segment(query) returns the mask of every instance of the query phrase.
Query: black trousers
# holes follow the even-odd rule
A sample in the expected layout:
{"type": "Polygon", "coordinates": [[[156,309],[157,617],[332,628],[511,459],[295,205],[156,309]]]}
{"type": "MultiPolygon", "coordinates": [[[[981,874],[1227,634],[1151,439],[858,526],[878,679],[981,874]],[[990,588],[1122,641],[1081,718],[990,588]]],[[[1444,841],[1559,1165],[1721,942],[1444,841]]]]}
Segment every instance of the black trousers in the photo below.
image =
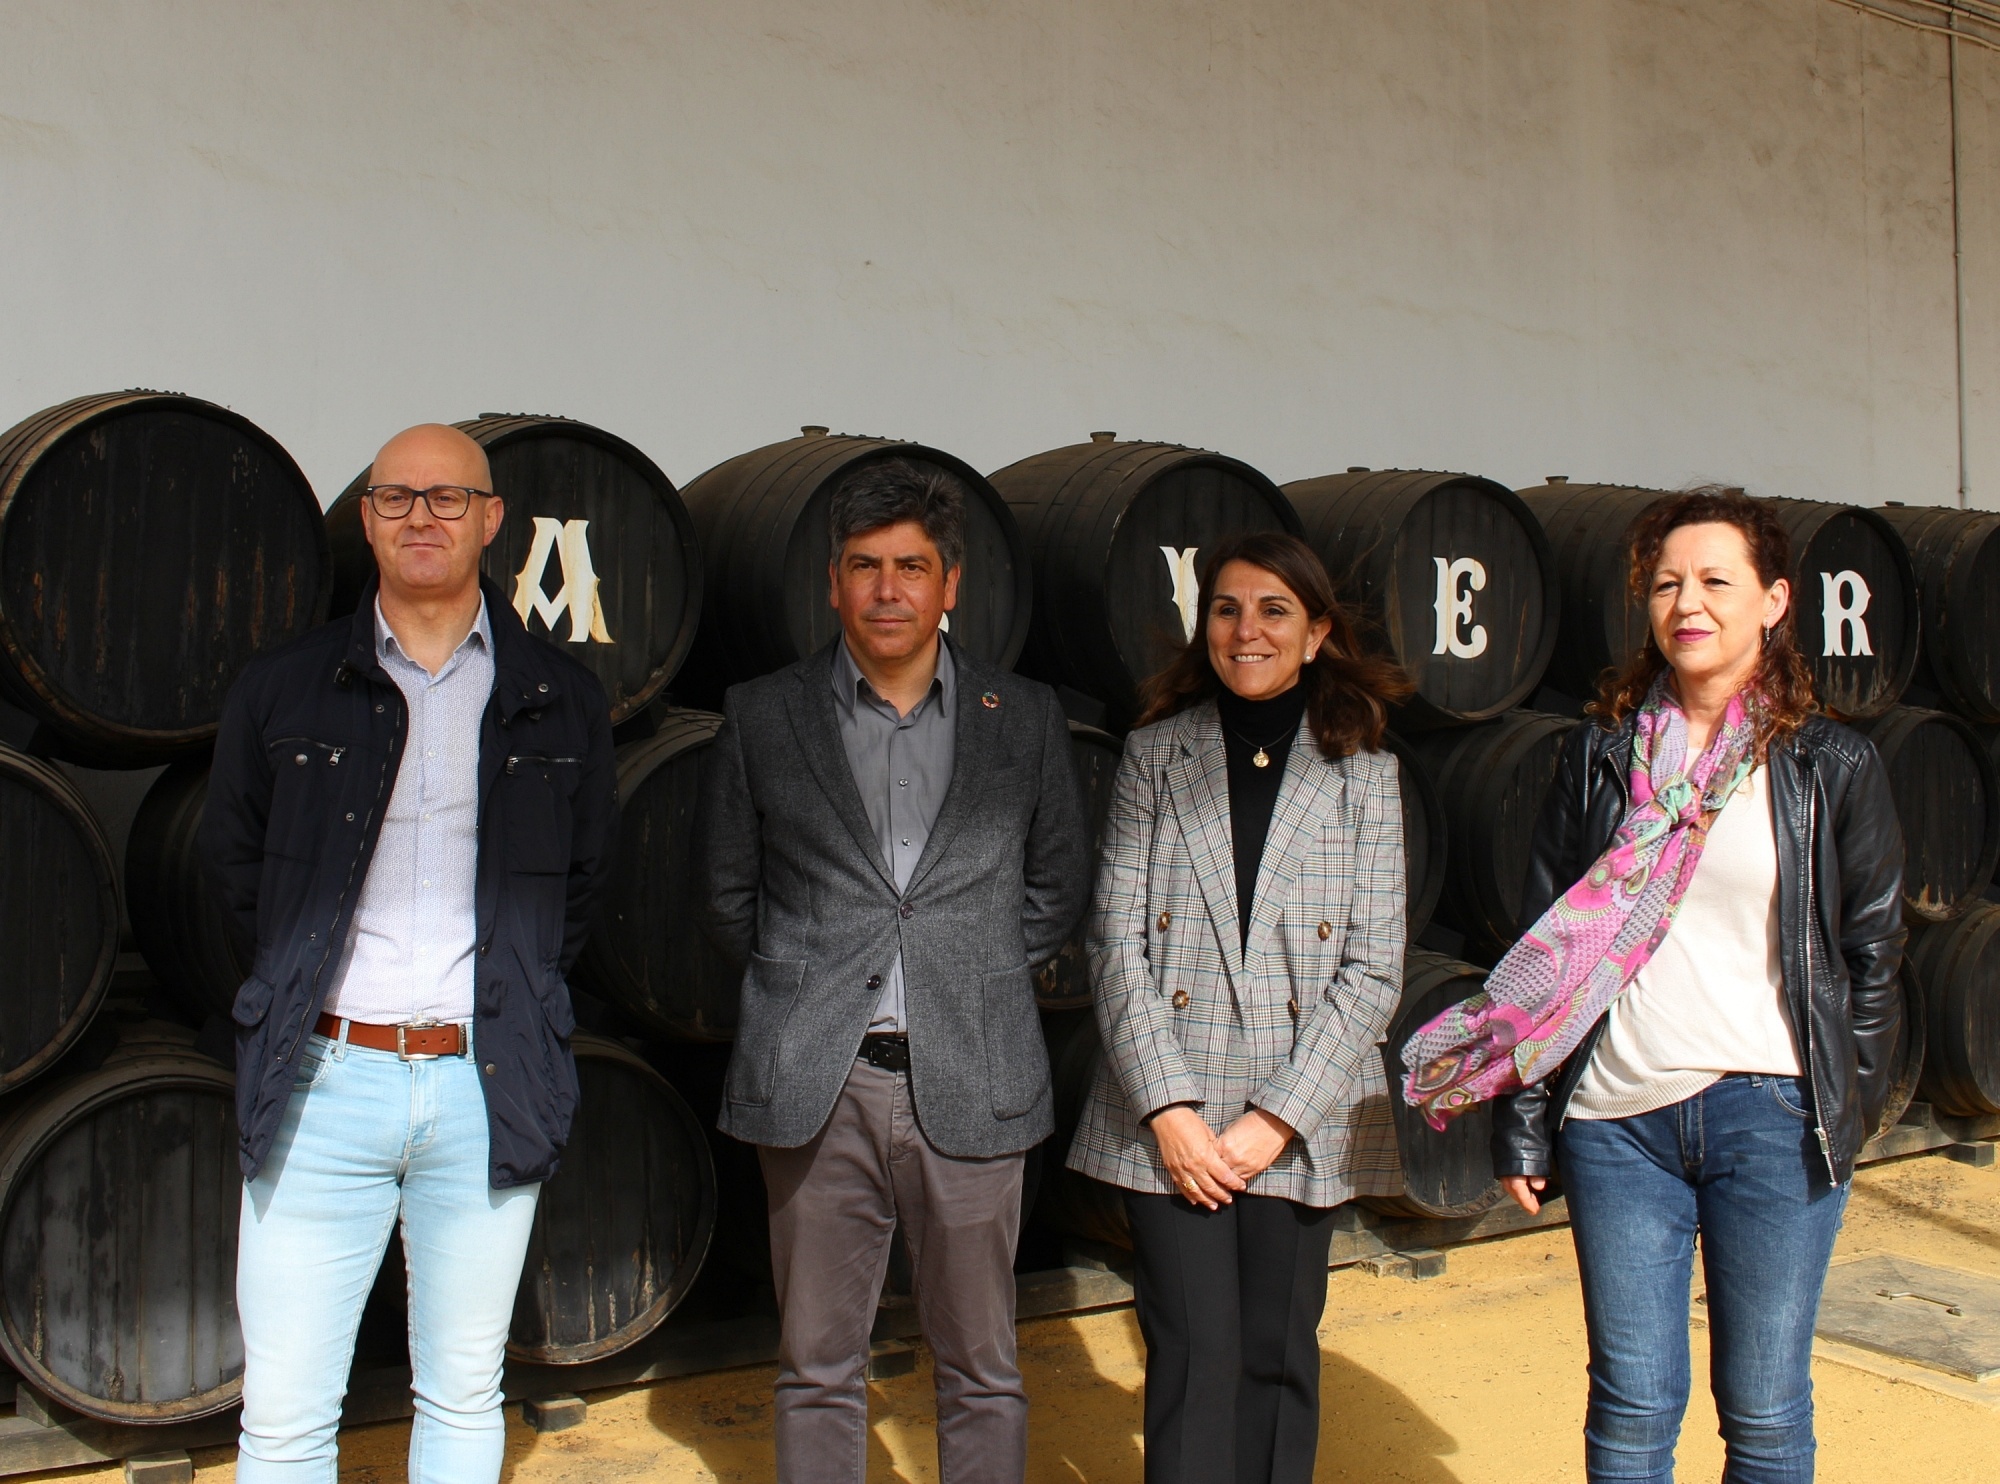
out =
{"type": "Polygon", "coordinates": [[[1332,1210],[1306,1207],[1280,1198],[1238,1194],[1233,1203],[1210,1212],[1179,1197],[1125,1193],[1135,1244],[1135,1307],[1147,1350],[1144,1402],[1145,1484],[1311,1484],[1318,1438],[1320,1357],[1316,1330],[1325,1305],[1332,1210]]]}

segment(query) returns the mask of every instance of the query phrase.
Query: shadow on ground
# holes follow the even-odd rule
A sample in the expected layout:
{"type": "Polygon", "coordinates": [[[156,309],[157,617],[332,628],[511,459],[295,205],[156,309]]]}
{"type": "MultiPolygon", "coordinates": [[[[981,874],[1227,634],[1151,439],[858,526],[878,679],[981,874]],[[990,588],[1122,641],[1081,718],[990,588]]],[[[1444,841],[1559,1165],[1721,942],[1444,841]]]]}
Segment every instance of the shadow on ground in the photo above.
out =
{"type": "MultiPolygon", "coordinates": [[[[1019,1356],[1031,1401],[1030,1484],[1136,1484],[1143,1478],[1141,1390],[1144,1359],[1133,1314],[1127,1310],[1023,1325],[1019,1356]]],[[[1318,1481],[1379,1481],[1383,1484],[1456,1484],[1456,1474],[1441,1460],[1457,1451],[1457,1441],[1409,1398],[1374,1372],[1330,1350],[1322,1355],[1322,1431],[1318,1481]]],[[[713,1477],[731,1484],[771,1478],[775,1455],[770,1412],[771,1369],[757,1368],[654,1388],[648,1402],[648,1420],[659,1433],[688,1450],[713,1477]]],[[[931,1366],[923,1353],[913,1373],[870,1386],[869,1479],[876,1484],[935,1484],[937,1473],[931,1366]]]]}

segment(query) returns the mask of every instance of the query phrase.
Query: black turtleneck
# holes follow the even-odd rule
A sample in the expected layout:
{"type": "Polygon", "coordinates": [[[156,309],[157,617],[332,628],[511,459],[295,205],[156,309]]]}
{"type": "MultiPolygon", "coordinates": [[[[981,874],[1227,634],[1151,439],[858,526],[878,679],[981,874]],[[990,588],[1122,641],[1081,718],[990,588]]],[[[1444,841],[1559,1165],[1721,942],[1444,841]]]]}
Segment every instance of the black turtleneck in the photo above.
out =
{"type": "Polygon", "coordinates": [[[1250,701],[1223,687],[1216,699],[1225,742],[1240,937],[1246,944],[1256,883],[1269,828],[1290,752],[1306,707],[1306,688],[1296,683],[1289,690],[1270,698],[1250,701]],[[1255,767],[1254,758],[1261,746],[1269,761],[1264,768],[1255,767]]]}

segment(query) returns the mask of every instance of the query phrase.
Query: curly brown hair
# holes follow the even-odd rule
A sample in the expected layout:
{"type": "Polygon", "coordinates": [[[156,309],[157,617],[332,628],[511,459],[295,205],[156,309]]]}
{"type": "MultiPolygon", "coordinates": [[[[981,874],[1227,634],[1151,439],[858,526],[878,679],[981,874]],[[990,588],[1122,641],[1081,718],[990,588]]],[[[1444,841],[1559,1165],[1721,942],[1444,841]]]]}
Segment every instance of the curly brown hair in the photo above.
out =
{"type": "Polygon", "coordinates": [[[1260,532],[1227,539],[1212,548],[1200,578],[1196,632],[1174,660],[1142,685],[1140,727],[1169,717],[1214,697],[1223,687],[1209,659],[1206,623],[1221,570],[1232,561],[1242,561],[1273,574],[1301,601],[1309,624],[1326,617],[1332,625],[1314,660],[1302,667],[1301,680],[1308,687],[1307,718],[1319,749],[1330,760],[1381,747],[1391,705],[1413,693],[1414,686],[1398,664],[1361,648],[1358,619],[1338,600],[1335,586],[1319,556],[1303,540],[1285,533],[1260,532]]]}
{"type": "MultiPolygon", "coordinates": [[[[1650,583],[1667,535],[1688,525],[1719,523],[1735,527],[1743,535],[1759,580],[1767,587],[1788,575],[1791,555],[1789,535],[1768,503],[1729,486],[1708,485],[1691,488],[1650,505],[1631,528],[1628,551],[1628,590],[1633,601],[1647,609],[1650,583]]],[[[1768,632],[1758,665],[1747,686],[1757,730],[1757,757],[1762,760],[1772,742],[1796,730],[1816,708],[1811,671],[1796,643],[1795,604],[1788,603],[1783,619],[1768,632]]],[[[1656,679],[1668,666],[1647,622],[1643,644],[1622,671],[1606,670],[1597,699],[1587,708],[1611,728],[1643,704],[1656,679]]]]}

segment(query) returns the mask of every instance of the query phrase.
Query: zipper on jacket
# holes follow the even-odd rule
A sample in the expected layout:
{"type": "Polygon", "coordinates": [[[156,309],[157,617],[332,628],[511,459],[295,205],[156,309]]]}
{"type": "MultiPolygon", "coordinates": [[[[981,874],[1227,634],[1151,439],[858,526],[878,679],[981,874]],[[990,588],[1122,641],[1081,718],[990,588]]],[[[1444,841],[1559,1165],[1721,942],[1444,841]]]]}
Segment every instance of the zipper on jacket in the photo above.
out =
{"type": "Polygon", "coordinates": [[[327,754],[329,766],[337,766],[350,746],[345,744],[337,745],[302,736],[276,739],[267,744],[267,748],[290,746],[309,746],[327,754]]]}
{"type": "Polygon", "coordinates": [[[1805,1012],[1803,1072],[1815,1124],[1815,1132],[1828,1170],[1830,1182],[1837,1187],[1839,1180],[1818,1094],[1815,1060],[1813,1000],[1814,992],[1812,941],[1817,929],[1815,837],[1817,808],[1817,775],[1807,764],[1805,768],[1807,775],[1805,857],[1806,899],[1801,925],[1801,943],[1804,967],[1805,1012]]]}
{"type": "Polygon", "coordinates": [[[531,764],[554,765],[567,764],[580,765],[583,760],[579,757],[554,757],[539,755],[516,755],[505,758],[503,771],[510,775],[515,773],[517,764],[531,764]]]}

